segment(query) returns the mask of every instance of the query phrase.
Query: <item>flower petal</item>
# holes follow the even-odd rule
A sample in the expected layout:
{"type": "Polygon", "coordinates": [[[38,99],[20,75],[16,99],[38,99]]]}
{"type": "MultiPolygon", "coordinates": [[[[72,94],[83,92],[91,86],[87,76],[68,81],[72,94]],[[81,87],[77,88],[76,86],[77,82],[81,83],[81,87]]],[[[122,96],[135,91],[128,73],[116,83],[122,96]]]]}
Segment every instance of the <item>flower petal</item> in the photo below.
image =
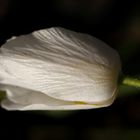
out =
{"type": "Polygon", "coordinates": [[[105,106],[113,101],[109,102],[107,101],[114,98],[117,87],[117,82],[119,73],[121,68],[120,59],[118,53],[107,45],[101,41],[95,38],[85,34],[78,33],[61,28],[49,28],[51,29],[42,30],[34,32],[32,34],[21,36],[7,42],[6,44],[2,46],[0,56],[0,64],[2,68],[0,70],[0,83],[5,84],[22,87],[34,91],[43,93],[53,98],[58,100],[83,102],[96,104],[103,102],[105,106]]]}
{"type": "Polygon", "coordinates": [[[2,107],[8,110],[64,110],[69,109],[73,110],[78,109],[85,109],[94,108],[94,106],[95,106],[97,109],[98,105],[94,105],[81,103],[68,101],[58,100],[50,97],[46,95],[45,94],[30,90],[19,87],[16,87],[8,85],[3,85],[3,89],[6,91],[7,99],[3,100],[1,104],[2,104],[2,107]]]}

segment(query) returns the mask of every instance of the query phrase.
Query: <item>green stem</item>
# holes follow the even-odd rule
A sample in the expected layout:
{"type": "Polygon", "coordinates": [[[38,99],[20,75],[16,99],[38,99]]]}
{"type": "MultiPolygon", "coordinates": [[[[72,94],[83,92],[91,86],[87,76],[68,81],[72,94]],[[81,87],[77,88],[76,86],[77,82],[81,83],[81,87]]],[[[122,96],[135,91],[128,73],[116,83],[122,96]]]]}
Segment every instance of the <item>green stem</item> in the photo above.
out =
{"type": "Polygon", "coordinates": [[[140,79],[138,79],[131,77],[125,77],[123,78],[121,83],[125,85],[136,87],[140,87],[140,79]]]}

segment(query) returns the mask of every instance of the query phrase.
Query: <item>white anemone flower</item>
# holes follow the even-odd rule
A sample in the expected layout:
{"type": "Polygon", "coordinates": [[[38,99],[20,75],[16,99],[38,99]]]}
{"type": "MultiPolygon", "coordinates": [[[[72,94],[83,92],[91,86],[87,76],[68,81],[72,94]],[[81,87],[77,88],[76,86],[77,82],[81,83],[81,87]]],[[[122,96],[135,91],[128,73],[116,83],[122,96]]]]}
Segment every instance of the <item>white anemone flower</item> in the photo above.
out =
{"type": "Polygon", "coordinates": [[[18,37],[14,37],[6,42],[0,49],[0,89],[6,91],[6,98],[1,102],[2,107],[8,110],[64,110],[87,109],[105,107],[111,104],[116,96],[116,92],[118,88],[118,78],[121,68],[120,58],[117,52],[106,44],[99,40],[89,35],[75,32],[62,28],[57,27],[36,31],[27,35],[22,35],[18,37]]]}

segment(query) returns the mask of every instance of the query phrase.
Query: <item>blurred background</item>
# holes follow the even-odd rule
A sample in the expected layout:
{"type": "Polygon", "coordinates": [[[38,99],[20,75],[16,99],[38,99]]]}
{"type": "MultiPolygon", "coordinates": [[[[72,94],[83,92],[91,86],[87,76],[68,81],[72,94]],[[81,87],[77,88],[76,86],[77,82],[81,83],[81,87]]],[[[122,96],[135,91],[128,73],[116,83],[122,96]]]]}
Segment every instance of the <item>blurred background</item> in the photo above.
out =
{"type": "MultiPolygon", "coordinates": [[[[76,31],[90,34],[102,40],[118,51],[121,57],[123,73],[140,77],[140,5],[140,1],[136,0],[43,0],[0,0],[0,45],[2,45],[5,41],[13,36],[30,33],[35,30],[57,26],[59,26],[76,31]]],[[[132,88],[125,86],[121,86],[118,96],[113,105],[109,107],[105,108],[80,111],[59,111],[55,112],[47,111],[27,111],[23,112],[15,111],[10,112],[0,108],[0,139],[4,139],[8,138],[16,140],[16,139],[25,140],[72,140],[102,140],[106,139],[111,140],[140,140],[140,89],[136,88],[132,88]]],[[[1,92],[0,98],[2,98],[2,94],[1,92]]]]}

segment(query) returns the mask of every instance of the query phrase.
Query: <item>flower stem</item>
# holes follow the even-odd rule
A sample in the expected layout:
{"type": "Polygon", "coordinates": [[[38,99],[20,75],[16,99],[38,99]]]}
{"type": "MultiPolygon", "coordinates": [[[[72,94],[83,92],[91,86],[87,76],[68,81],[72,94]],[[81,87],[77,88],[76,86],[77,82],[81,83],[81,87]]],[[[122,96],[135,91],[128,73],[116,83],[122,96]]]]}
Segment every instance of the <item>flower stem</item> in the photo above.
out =
{"type": "Polygon", "coordinates": [[[124,77],[122,80],[122,84],[135,87],[139,87],[140,89],[140,79],[135,78],[131,77],[124,77]]]}

